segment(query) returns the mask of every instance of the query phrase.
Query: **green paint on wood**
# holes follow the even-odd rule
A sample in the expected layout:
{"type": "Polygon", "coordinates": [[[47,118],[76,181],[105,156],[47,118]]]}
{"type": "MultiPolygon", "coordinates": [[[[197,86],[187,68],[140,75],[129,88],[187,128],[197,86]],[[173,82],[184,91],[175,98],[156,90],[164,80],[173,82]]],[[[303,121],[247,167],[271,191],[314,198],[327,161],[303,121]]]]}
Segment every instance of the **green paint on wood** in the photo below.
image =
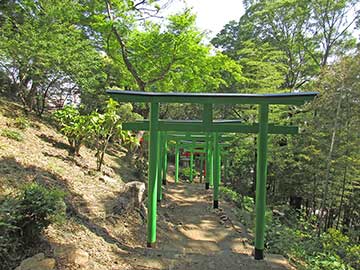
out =
{"type": "Polygon", "coordinates": [[[192,184],[193,180],[193,176],[194,164],[194,154],[193,149],[191,149],[190,156],[190,181],[192,184]]]}
{"type": "Polygon", "coordinates": [[[213,184],[214,188],[213,192],[214,208],[218,208],[219,194],[220,174],[220,149],[218,145],[218,135],[216,132],[213,137],[213,146],[214,150],[213,159],[213,184]]]}
{"type": "Polygon", "coordinates": [[[268,130],[268,105],[259,105],[259,119],[260,127],[258,136],[257,157],[257,164],[256,187],[256,217],[255,240],[255,249],[262,251],[264,248],[265,226],[266,197],[266,189],[267,167],[267,152],[268,130]]]}
{"type": "Polygon", "coordinates": [[[297,105],[302,105],[305,101],[314,99],[313,98],[318,94],[314,92],[307,92],[272,94],[248,94],[226,93],[179,93],[147,92],[133,91],[113,90],[109,90],[106,92],[114,98],[122,102],[143,102],[174,103],[185,103],[208,104],[274,104],[297,105]]]}
{"type": "Polygon", "coordinates": [[[163,135],[163,153],[162,151],[163,157],[163,169],[162,182],[165,186],[166,185],[167,177],[168,162],[167,158],[167,146],[168,148],[167,141],[167,136],[165,132],[163,135]]]}
{"type": "Polygon", "coordinates": [[[163,152],[163,136],[161,132],[158,132],[158,145],[159,143],[158,150],[158,169],[157,186],[158,186],[157,193],[157,200],[160,202],[162,199],[162,180],[163,162],[164,157],[163,152]]]}
{"type": "Polygon", "coordinates": [[[179,166],[180,154],[179,147],[176,143],[175,154],[175,183],[178,183],[179,175],[179,166]]]}
{"type": "Polygon", "coordinates": [[[158,131],[159,103],[151,103],[150,110],[150,117],[151,121],[150,126],[150,131],[149,154],[149,171],[148,188],[148,208],[147,231],[147,242],[148,246],[152,246],[156,241],[156,222],[157,212],[157,190],[158,168],[158,139],[158,131]]]}

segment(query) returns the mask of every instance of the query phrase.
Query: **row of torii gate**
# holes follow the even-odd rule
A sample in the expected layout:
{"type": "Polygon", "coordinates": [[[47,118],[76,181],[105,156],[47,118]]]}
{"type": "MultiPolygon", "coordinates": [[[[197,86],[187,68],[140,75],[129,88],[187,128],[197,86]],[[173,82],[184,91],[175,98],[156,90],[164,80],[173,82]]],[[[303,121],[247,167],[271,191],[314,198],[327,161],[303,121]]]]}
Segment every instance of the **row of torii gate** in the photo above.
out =
{"type": "MultiPolygon", "coordinates": [[[[196,134],[176,132],[160,132],[159,142],[160,146],[159,151],[158,174],[164,186],[167,182],[166,178],[168,169],[168,153],[171,147],[169,146],[173,146],[175,153],[175,171],[174,173],[175,183],[178,183],[180,166],[181,152],[183,155],[183,160],[189,161],[189,175],[187,175],[189,182],[193,182],[196,170],[194,170],[197,156],[200,164],[200,181],[201,183],[205,175],[205,189],[208,189],[213,186],[214,178],[214,170],[217,170],[221,176],[221,164],[224,164],[224,179],[227,179],[226,173],[228,152],[226,148],[232,145],[228,142],[233,140],[235,136],[230,136],[221,134],[217,134],[218,138],[216,138],[214,133],[203,134],[197,133],[196,134]],[[220,152],[219,160],[214,162],[214,152],[220,152]],[[216,166],[218,167],[213,170],[216,166]]],[[[158,184],[158,201],[161,201],[161,191],[159,181],[158,184]]],[[[124,124],[126,130],[130,127],[126,124],[124,124]]],[[[144,139],[148,140],[147,135],[144,139]]]]}
{"type": "MultiPolygon", "coordinates": [[[[148,186],[147,247],[155,247],[156,238],[157,201],[162,199],[162,181],[164,173],[164,167],[167,161],[165,151],[168,138],[164,138],[164,134],[178,142],[179,148],[182,141],[190,141],[192,145],[201,146],[206,153],[206,189],[212,184],[213,188],[213,207],[218,208],[221,163],[220,159],[221,153],[220,142],[225,139],[224,133],[238,133],[257,134],[257,159],[255,211],[256,215],[255,230],[255,249],[254,258],[261,261],[264,257],[265,219],[266,201],[267,155],[268,134],[298,134],[298,126],[280,126],[268,122],[270,105],[302,105],[306,102],[314,99],[318,92],[305,92],[274,94],[237,94],[223,93],[219,94],[211,93],[173,93],[149,92],[110,90],[106,92],[119,102],[135,102],[150,103],[149,119],[135,122],[123,123],[123,129],[149,132],[149,161],[148,186]],[[245,124],[240,120],[213,120],[213,108],[215,104],[250,104],[258,106],[258,123],[250,124],[245,124]],[[159,105],[165,103],[183,103],[201,104],[203,108],[201,120],[167,120],[159,119],[159,105]]],[[[175,164],[179,164],[178,146],[176,149],[176,157],[175,164]]],[[[178,175],[179,166],[175,167],[175,175],[178,175]]],[[[192,174],[192,164],[190,170],[192,174]]]]}

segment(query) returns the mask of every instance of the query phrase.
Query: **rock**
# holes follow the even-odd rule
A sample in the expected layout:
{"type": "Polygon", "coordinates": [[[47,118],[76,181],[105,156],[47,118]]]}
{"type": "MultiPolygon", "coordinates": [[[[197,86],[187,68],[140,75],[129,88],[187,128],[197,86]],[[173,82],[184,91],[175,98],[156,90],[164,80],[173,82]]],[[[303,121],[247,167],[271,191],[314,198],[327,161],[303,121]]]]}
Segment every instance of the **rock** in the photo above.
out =
{"type": "Polygon", "coordinates": [[[116,175],[114,170],[112,168],[105,166],[103,166],[102,171],[104,174],[110,177],[115,177],[115,175],[116,175]]]}
{"type": "Polygon", "coordinates": [[[76,264],[80,266],[86,266],[89,260],[89,254],[83,250],[81,249],[76,249],[73,253],[72,252],[68,258],[68,261],[72,263],[76,264]]]}
{"type": "Polygon", "coordinates": [[[45,258],[45,256],[43,253],[39,253],[31,257],[26,259],[21,262],[20,266],[17,267],[16,270],[53,270],[55,267],[56,263],[55,259],[51,258],[45,258]]]}
{"type": "Polygon", "coordinates": [[[117,180],[113,178],[106,175],[103,175],[99,177],[99,180],[107,184],[117,184],[117,180]]]}
{"type": "Polygon", "coordinates": [[[79,248],[78,248],[71,246],[63,246],[61,247],[55,248],[54,253],[55,257],[57,257],[60,259],[65,261],[66,263],[75,264],[79,266],[86,266],[89,260],[89,254],[85,251],[79,248]]]}
{"type": "Polygon", "coordinates": [[[221,220],[225,221],[229,218],[225,215],[221,215],[220,218],[221,220]]]}
{"type": "Polygon", "coordinates": [[[120,214],[126,211],[132,210],[135,208],[142,208],[142,204],[144,199],[145,185],[145,183],[137,181],[133,181],[128,183],[124,185],[123,191],[118,199],[117,203],[116,204],[113,209],[115,213],[120,214]]]}
{"type": "Polygon", "coordinates": [[[284,217],[285,215],[286,214],[275,209],[272,211],[274,215],[280,217],[284,217]]]}
{"type": "Polygon", "coordinates": [[[39,253],[35,255],[32,257],[32,258],[36,260],[41,260],[45,259],[45,257],[44,253],[39,253]]]}
{"type": "Polygon", "coordinates": [[[242,231],[242,227],[241,223],[240,223],[236,221],[234,221],[233,223],[232,221],[234,229],[239,233],[243,232],[242,231]]]}

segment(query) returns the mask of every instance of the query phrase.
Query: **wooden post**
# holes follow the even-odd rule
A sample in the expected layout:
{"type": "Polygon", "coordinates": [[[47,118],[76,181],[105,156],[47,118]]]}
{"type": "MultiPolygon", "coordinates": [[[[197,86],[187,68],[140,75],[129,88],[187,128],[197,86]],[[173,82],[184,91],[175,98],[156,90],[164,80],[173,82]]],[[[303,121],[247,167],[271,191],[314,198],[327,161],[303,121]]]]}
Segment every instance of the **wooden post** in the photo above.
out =
{"type": "Polygon", "coordinates": [[[151,103],[150,110],[150,122],[149,155],[148,192],[148,207],[147,230],[147,247],[153,247],[156,242],[156,231],[157,209],[157,191],[158,169],[158,127],[159,107],[159,103],[151,103]]]}
{"type": "Polygon", "coordinates": [[[256,186],[256,215],[255,238],[255,252],[254,256],[256,260],[262,260],[264,257],[264,249],[265,227],[266,197],[266,189],[267,167],[267,154],[268,120],[268,104],[259,104],[259,127],[257,151],[257,163],[256,186]]]}

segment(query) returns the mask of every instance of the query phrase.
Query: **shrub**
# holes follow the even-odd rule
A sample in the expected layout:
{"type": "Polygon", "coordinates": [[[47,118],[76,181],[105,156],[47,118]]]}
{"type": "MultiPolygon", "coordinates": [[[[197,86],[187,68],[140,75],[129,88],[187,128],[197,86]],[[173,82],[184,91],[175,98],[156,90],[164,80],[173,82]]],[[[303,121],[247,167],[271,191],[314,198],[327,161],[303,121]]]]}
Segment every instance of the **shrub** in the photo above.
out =
{"type": "MultiPolygon", "coordinates": [[[[187,168],[182,168],[180,172],[180,178],[184,180],[188,180],[190,179],[190,175],[191,171],[190,167],[185,167],[187,168]]],[[[195,169],[193,167],[192,171],[194,179],[196,175],[196,173],[197,173],[195,169]]]]}
{"type": "Polygon", "coordinates": [[[13,140],[19,141],[23,141],[23,137],[19,132],[9,129],[3,129],[1,135],[4,137],[6,137],[13,140]]]}
{"type": "Polygon", "coordinates": [[[60,132],[66,136],[68,140],[70,147],[70,155],[79,155],[79,151],[82,144],[86,139],[90,137],[92,133],[91,129],[92,127],[90,123],[90,117],[85,115],[80,115],[80,112],[75,108],[71,106],[65,106],[64,108],[56,111],[53,116],[58,123],[60,127],[60,132]]]}
{"type": "MultiPolygon", "coordinates": [[[[332,228],[318,237],[315,225],[315,220],[305,217],[305,213],[296,213],[292,210],[283,209],[285,214],[282,216],[273,215],[273,211],[266,209],[266,231],[265,246],[268,252],[280,254],[292,259],[295,263],[299,263],[299,269],[314,270],[349,270],[360,269],[360,245],[351,241],[349,237],[337,230],[332,228]]],[[[227,187],[220,187],[220,194],[224,199],[234,202],[238,207],[237,212],[237,216],[243,224],[252,229],[255,224],[254,202],[253,198],[241,195],[227,187]]]]}
{"type": "Polygon", "coordinates": [[[219,190],[220,190],[220,196],[224,199],[231,202],[235,203],[238,207],[241,207],[241,198],[240,194],[239,194],[231,189],[230,188],[221,186],[219,190]]]}
{"type": "Polygon", "coordinates": [[[220,196],[226,200],[232,202],[236,204],[236,206],[244,210],[249,212],[253,212],[254,208],[255,207],[253,198],[248,196],[242,196],[237,192],[228,187],[220,187],[220,196]]]}
{"type": "Polygon", "coordinates": [[[37,184],[32,184],[25,187],[18,199],[20,202],[21,218],[17,224],[23,231],[25,243],[26,242],[32,241],[38,237],[44,228],[45,228],[53,222],[59,222],[64,218],[65,212],[64,194],[62,191],[55,189],[49,190],[44,187],[37,184]]]}
{"type": "Polygon", "coordinates": [[[9,196],[0,201],[0,261],[5,262],[6,265],[2,265],[5,269],[9,269],[17,260],[21,259],[26,247],[36,244],[42,232],[50,223],[61,221],[65,215],[65,205],[63,199],[64,193],[55,189],[49,190],[37,184],[32,184],[24,187],[20,193],[14,196],[9,196]]]}
{"type": "Polygon", "coordinates": [[[108,99],[105,110],[103,114],[97,112],[93,112],[89,117],[91,123],[90,128],[93,140],[97,151],[96,155],[97,159],[97,170],[100,171],[104,160],[104,156],[110,141],[115,139],[119,139],[123,145],[130,145],[128,146],[136,145],[139,143],[136,137],[132,136],[131,132],[122,129],[122,122],[127,121],[134,120],[140,118],[140,116],[132,111],[133,109],[132,105],[129,103],[121,105],[113,99],[108,99]]]}
{"type": "Polygon", "coordinates": [[[28,119],[22,116],[16,118],[13,125],[17,128],[24,130],[28,128],[29,126],[30,128],[30,123],[28,119]]]}
{"type": "Polygon", "coordinates": [[[308,265],[307,269],[316,270],[353,270],[353,268],[345,264],[337,255],[323,253],[321,252],[315,255],[308,258],[308,265]]]}

